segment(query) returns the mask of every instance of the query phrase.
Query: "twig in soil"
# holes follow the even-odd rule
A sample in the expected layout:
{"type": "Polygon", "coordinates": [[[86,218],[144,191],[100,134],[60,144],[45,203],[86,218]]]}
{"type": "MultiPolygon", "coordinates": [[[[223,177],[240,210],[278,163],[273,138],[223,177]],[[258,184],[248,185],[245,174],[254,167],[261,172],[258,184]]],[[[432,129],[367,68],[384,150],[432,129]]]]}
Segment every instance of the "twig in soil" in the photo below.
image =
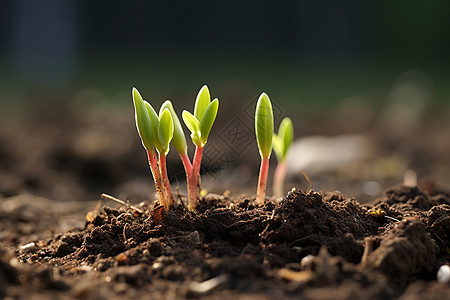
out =
{"type": "Polygon", "coordinates": [[[398,222],[399,222],[401,221],[397,219],[386,215],[384,217],[391,220],[398,222]]]}
{"type": "Polygon", "coordinates": [[[367,237],[364,239],[365,245],[364,251],[363,253],[360,264],[362,265],[360,266],[365,266],[367,262],[368,257],[373,251],[374,246],[374,242],[373,238],[369,237],[367,237]]]}
{"type": "Polygon", "coordinates": [[[305,178],[309,184],[309,185],[308,189],[311,190],[313,186],[312,182],[311,181],[305,171],[302,171],[302,173],[305,178]]]}
{"type": "Polygon", "coordinates": [[[131,208],[138,212],[139,213],[143,214],[143,211],[135,206],[131,205],[128,203],[124,201],[107,194],[103,193],[101,195],[102,200],[103,199],[110,200],[119,204],[128,207],[126,208],[131,208]]]}
{"type": "Polygon", "coordinates": [[[125,244],[127,240],[126,233],[126,229],[129,224],[127,223],[125,223],[125,225],[123,229],[123,236],[124,242],[125,244]]]}
{"type": "MultiPolygon", "coordinates": [[[[289,244],[290,247],[294,245],[298,242],[308,239],[314,235],[312,234],[306,236],[293,241],[290,243],[289,244]]],[[[317,240],[311,239],[312,241],[316,241],[317,240]]]]}
{"type": "Polygon", "coordinates": [[[187,210],[187,208],[182,198],[185,195],[180,194],[179,189],[179,188],[180,187],[176,186],[177,197],[179,200],[179,201],[185,210],[187,210]]]}
{"type": "Polygon", "coordinates": [[[226,229],[228,229],[237,225],[240,224],[250,223],[253,222],[258,219],[258,217],[247,220],[243,220],[237,221],[229,225],[225,225],[225,224],[213,218],[209,218],[209,220],[213,221],[222,226],[226,229]]]}
{"type": "Polygon", "coordinates": [[[199,234],[198,231],[194,231],[187,235],[185,235],[168,238],[170,240],[175,240],[183,238],[187,239],[191,241],[195,244],[199,244],[201,243],[201,239],[199,234]]]}
{"type": "Polygon", "coordinates": [[[223,274],[208,280],[199,283],[197,282],[193,282],[189,284],[187,294],[188,292],[188,296],[194,297],[198,297],[206,295],[213,291],[215,289],[224,284],[230,280],[229,275],[223,274]]]}

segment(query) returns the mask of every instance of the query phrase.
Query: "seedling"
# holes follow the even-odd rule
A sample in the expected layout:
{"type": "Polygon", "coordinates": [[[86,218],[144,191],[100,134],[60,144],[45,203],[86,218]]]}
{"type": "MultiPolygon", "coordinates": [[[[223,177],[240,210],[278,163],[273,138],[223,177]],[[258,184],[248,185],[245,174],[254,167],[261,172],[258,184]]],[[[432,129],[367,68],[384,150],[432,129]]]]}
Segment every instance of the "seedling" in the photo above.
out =
{"type": "Polygon", "coordinates": [[[182,114],[183,120],[188,128],[191,132],[191,138],[196,148],[192,164],[187,154],[187,145],[185,136],[180,122],[171,102],[168,100],[163,103],[158,114],[148,102],[143,100],[137,89],[133,88],[133,99],[135,108],[136,124],[142,143],[148,154],[149,163],[153,176],[155,182],[155,186],[161,203],[166,209],[170,209],[174,202],[173,194],[168,177],[166,163],[166,157],[169,151],[169,143],[171,142],[179,154],[184,166],[187,178],[188,192],[188,207],[191,211],[195,209],[197,201],[198,190],[200,182],[200,169],[204,146],[207,142],[210,131],[217,115],[219,101],[217,98],[211,101],[208,88],[205,84],[200,91],[197,97],[194,108],[194,115],[185,110],[182,114]],[[158,152],[158,160],[155,153],[158,152]]]}
{"type": "Polygon", "coordinates": [[[278,134],[273,133],[273,148],[277,158],[278,162],[274,175],[273,180],[273,192],[274,196],[278,197],[282,197],[284,193],[284,182],[286,174],[286,159],[288,151],[293,141],[294,135],[293,131],[294,131],[292,122],[290,118],[286,117],[282,121],[279,127],[278,134]]]}
{"type": "Polygon", "coordinates": [[[265,200],[267,181],[269,166],[269,161],[272,150],[272,142],[274,131],[273,111],[270,99],[266,93],[262,93],[259,98],[256,106],[255,117],[255,132],[260,155],[261,157],[261,163],[257,191],[257,195],[256,202],[261,205],[264,204],[265,200]]]}
{"type": "Polygon", "coordinates": [[[133,88],[132,93],[135,111],[136,126],[143,145],[147,152],[149,164],[154,180],[156,190],[161,204],[167,210],[173,206],[174,202],[173,196],[167,176],[165,158],[169,150],[169,144],[173,137],[174,127],[171,112],[167,109],[162,110],[158,116],[154,109],[148,102],[144,100],[136,88],[133,88]],[[156,150],[159,154],[159,161],[156,155],[156,150]]]}
{"type": "Polygon", "coordinates": [[[191,139],[196,148],[191,167],[189,167],[186,152],[182,153],[179,152],[185,167],[187,177],[188,193],[188,207],[191,211],[195,209],[197,202],[197,198],[200,181],[200,169],[203,152],[205,146],[211,129],[217,115],[219,101],[217,98],[211,101],[210,93],[208,88],[205,84],[198,93],[194,107],[194,114],[193,114],[186,110],[183,111],[182,116],[184,122],[191,133],[191,139]]]}

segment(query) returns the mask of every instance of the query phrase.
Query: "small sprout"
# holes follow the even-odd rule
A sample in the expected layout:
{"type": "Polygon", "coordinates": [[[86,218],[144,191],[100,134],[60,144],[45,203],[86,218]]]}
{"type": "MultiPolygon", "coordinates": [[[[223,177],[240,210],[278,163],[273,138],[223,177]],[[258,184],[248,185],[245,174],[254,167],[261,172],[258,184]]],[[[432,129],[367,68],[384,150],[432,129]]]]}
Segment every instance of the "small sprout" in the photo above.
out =
{"type": "Polygon", "coordinates": [[[169,209],[173,204],[167,194],[158,164],[155,151],[156,144],[159,144],[159,135],[156,130],[158,127],[159,118],[154,116],[154,109],[146,100],[145,102],[136,88],[132,88],[132,94],[135,111],[136,126],[143,145],[147,152],[149,163],[154,180],[155,186],[160,202],[164,207],[165,209],[169,209]]]}
{"type": "Polygon", "coordinates": [[[174,128],[173,136],[172,140],[172,144],[175,148],[179,154],[184,166],[186,174],[190,174],[192,169],[192,165],[189,158],[187,154],[187,147],[186,138],[180,121],[176,113],[170,100],[166,100],[161,107],[161,110],[166,109],[170,111],[172,117],[174,128]]]}
{"type": "Polygon", "coordinates": [[[174,123],[170,112],[167,108],[160,111],[158,118],[158,143],[155,143],[157,150],[159,154],[159,165],[160,171],[164,184],[166,192],[170,202],[174,203],[174,199],[173,194],[169,180],[167,172],[166,161],[166,157],[170,149],[169,145],[172,140],[174,132],[174,123]]]}
{"type": "Polygon", "coordinates": [[[194,115],[188,111],[184,110],[182,114],[183,120],[188,128],[191,132],[191,138],[194,144],[198,147],[203,147],[206,143],[211,129],[217,115],[219,101],[216,97],[211,103],[209,89],[205,84],[200,91],[197,97],[194,108],[194,115]]]}
{"type": "Polygon", "coordinates": [[[200,147],[202,143],[201,144],[200,131],[200,123],[196,117],[189,112],[185,110],[184,110],[182,114],[182,117],[184,122],[188,128],[191,133],[191,138],[193,142],[195,145],[200,147]]]}
{"type": "Polygon", "coordinates": [[[256,106],[255,117],[255,132],[258,146],[261,158],[261,164],[258,183],[256,203],[263,205],[265,201],[266,190],[270,156],[272,151],[272,143],[274,127],[273,112],[270,99],[266,93],[262,93],[259,98],[256,106]]]}
{"type": "Polygon", "coordinates": [[[150,119],[147,111],[145,105],[144,101],[139,92],[136,88],[132,88],[132,94],[135,111],[135,116],[136,126],[143,145],[147,149],[151,149],[154,147],[153,140],[153,132],[150,123],[150,119]]]}
{"type": "Polygon", "coordinates": [[[158,115],[149,102],[143,100],[137,89],[133,88],[133,98],[135,109],[136,125],[144,147],[147,151],[150,165],[161,204],[168,210],[174,203],[174,199],[167,173],[166,161],[166,157],[170,149],[170,142],[174,146],[181,158],[186,172],[188,188],[189,209],[195,209],[200,179],[200,168],[203,150],[214,122],[217,115],[219,103],[219,99],[210,100],[210,94],[207,86],[205,84],[200,91],[197,97],[194,108],[194,115],[187,111],[183,111],[182,116],[184,122],[191,132],[191,138],[196,147],[194,158],[192,164],[187,155],[187,145],[185,135],[179,119],[173,107],[172,103],[168,100],[164,102],[160,109],[158,115]],[[158,152],[158,160],[156,157],[156,152],[158,152]]]}
{"type": "Polygon", "coordinates": [[[276,197],[282,197],[284,193],[283,189],[286,172],[286,160],[287,154],[289,149],[292,144],[294,137],[294,132],[293,125],[291,119],[286,117],[282,121],[279,128],[278,133],[273,135],[273,148],[278,160],[278,164],[274,174],[273,183],[273,192],[276,197]]]}
{"type": "Polygon", "coordinates": [[[195,209],[200,181],[200,167],[203,153],[203,149],[207,142],[208,137],[213,124],[216,118],[218,110],[219,102],[217,98],[212,101],[210,99],[210,93],[208,88],[205,84],[198,93],[194,107],[194,114],[184,110],[181,117],[191,133],[191,138],[196,148],[192,165],[192,169],[188,173],[185,162],[185,167],[187,175],[188,189],[188,208],[192,210],[195,209]]]}
{"type": "Polygon", "coordinates": [[[160,111],[160,115],[162,110],[168,109],[171,114],[173,122],[174,129],[173,133],[172,144],[179,153],[187,153],[187,145],[186,140],[183,129],[180,122],[178,117],[176,114],[172,104],[170,100],[166,100],[162,105],[160,111]]]}
{"type": "Polygon", "coordinates": [[[160,151],[165,154],[167,155],[169,151],[169,145],[172,140],[174,132],[174,126],[170,111],[168,109],[164,109],[159,115],[158,131],[159,135],[158,135],[161,147],[160,151]]]}

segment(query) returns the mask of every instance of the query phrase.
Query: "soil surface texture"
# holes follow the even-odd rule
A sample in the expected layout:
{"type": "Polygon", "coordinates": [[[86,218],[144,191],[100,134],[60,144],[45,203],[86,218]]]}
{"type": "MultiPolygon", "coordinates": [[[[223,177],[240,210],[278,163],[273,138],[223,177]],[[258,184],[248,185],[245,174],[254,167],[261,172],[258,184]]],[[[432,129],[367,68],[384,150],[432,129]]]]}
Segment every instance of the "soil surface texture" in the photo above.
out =
{"type": "Polygon", "coordinates": [[[338,193],[292,190],[280,201],[268,200],[264,206],[255,206],[253,197],[234,197],[227,195],[208,194],[201,199],[196,212],[187,212],[181,202],[172,211],[165,211],[157,202],[120,207],[111,202],[104,206],[87,202],[56,202],[30,195],[24,195],[5,198],[0,202],[1,237],[0,266],[0,298],[11,299],[177,299],[181,298],[234,299],[450,299],[450,283],[439,283],[436,279],[438,268],[450,262],[450,195],[431,186],[417,187],[399,185],[386,190],[383,196],[369,203],[361,204],[354,198],[338,193]]]}

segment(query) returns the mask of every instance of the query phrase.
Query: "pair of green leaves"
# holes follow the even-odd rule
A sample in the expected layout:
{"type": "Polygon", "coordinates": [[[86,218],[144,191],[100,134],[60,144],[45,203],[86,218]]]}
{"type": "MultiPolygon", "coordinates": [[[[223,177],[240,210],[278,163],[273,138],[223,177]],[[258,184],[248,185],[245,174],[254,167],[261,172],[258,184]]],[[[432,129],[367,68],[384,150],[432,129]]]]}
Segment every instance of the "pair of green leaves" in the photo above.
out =
{"type": "Polygon", "coordinates": [[[134,87],[132,92],[135,112],[136,125],[144,147],[148,150],[153,151],[153,148],[156,148],[158,152],[166,155],[169,151],[169,145],[174,135],[174,123],[170,109],[167,107],[162,106],[158,114],[148,102],[144,100],[137,89],[134,87]]]}
{"type": "Polygon", "coordinates": [[[290,118],[286,117],[282,121],[279,127],[278,134],[274,133],[273,138],[273,148],[279,162],[285,161],[287,156],[288,151],[293,141],[294,137],[294,131],[292,122],[290,118]]]}
{"type": "Polygon", "coordinates": [[[274,123],[272,106],[270,99],[266,93],[262,93],[258,100],[255,113],[255,130],[258,146],[260,153],[263,158],[269,158],[272,151],[272,145],[274,151],[276,154],[279,161],[284,161],[286,158],[287,152],[293,141],[293,128],[292,121],[288,118],[284,118],[281,123],[279,129],[278,134],[274,133],[274,123]]]}
{"type": "Polygon", "coordinates": [[[198,147],[202,147],[206,144],[209,134],[218,112],[219,101],[217,98],[211,101],[210,93],[208,88],[205,84],[199,92],[197,96],[194,108],[194,114],[192,114],[188,111],[184,110],[182,114],[183,121],[191,132],[191,138],[194,144],[198,147]]]}

